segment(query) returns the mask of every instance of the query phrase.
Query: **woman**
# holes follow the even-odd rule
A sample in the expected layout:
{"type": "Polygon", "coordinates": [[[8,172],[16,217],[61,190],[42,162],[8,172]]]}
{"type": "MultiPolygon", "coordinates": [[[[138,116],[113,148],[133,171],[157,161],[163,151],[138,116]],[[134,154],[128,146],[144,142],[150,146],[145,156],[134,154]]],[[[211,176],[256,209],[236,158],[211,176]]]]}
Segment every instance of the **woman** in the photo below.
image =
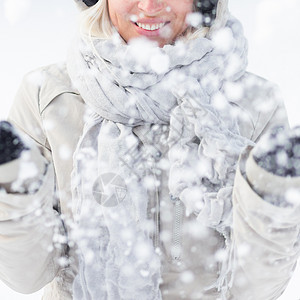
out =
{"type": "Polygon", "coordinates": [[[0,278],[18,292],[31,293],[46,285],[44,299],[276,299],[285,289],[298,256],[299,248],[297,243],[299,206],[293,198],[285,196],[286,191],[299,189],[298,169],[288,165],[280,168],[277,153],[291,162],[296,155],[299,132],[288,134],[277,128],[273,133],[279,142],[273,143],[272,135],[252,149],[261,137],[272,127],[288,125],[285,111],[274,87],[263,79],[246,72],[247,46],[239,23],[228,14],[227,1],[157,0],[127,0],[77,1],[82,10],[82,34],[71,47],[66,65],[52,65],[33,72],[25,77],[9,117],[10,123],[1,123],[1,144],[3,153],[0,163],[1,201],[0,278]],[[282,147],[285,143],[290,145],[290,153],[282,147]]]}

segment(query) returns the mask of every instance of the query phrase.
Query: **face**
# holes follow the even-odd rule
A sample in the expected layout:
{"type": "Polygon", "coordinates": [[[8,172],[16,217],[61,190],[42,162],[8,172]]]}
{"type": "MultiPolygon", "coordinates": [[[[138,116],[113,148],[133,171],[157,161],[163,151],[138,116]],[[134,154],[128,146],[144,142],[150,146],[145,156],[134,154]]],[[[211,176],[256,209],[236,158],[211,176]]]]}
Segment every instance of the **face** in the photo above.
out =
{"type": "Polygon", "coordinates": [[[144,37],[157,42],[160,47],[174,42],[187,28],[186,19],[187,14],[192,13],[193,0],[107,0],[108,2],[109,15],[112,23],[124,40],[127,42],[135,38],[144,37]]]}

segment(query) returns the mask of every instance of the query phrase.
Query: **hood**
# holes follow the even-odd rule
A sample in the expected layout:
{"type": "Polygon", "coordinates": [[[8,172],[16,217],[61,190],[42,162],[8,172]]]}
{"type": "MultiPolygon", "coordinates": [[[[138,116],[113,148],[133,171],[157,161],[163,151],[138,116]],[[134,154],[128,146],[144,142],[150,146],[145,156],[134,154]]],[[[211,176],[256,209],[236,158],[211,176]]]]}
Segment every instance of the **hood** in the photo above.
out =
{"type": "Polygon", "coordinates": [[[216,14],[216,18],[213,24],[210,28],[209,34],[211,34],[215,31],[221,28],[225,27],[225,25],[229,17],[228,2],[228,0],[219,0],[218,2],[216,14]]]}
{"type": "MultiPolygon", "coordinates": [[[[217,7],[216,18],[213,24],[210,28],[209,34],[211,35],[213,32],[225,26],[229,16],[228,5],[228,0],[219,0],[218,3],[217,7]]],[[[86,9],[89,7],[81,0],[74,0],[78,7],[82,10],[86,9]]]]}

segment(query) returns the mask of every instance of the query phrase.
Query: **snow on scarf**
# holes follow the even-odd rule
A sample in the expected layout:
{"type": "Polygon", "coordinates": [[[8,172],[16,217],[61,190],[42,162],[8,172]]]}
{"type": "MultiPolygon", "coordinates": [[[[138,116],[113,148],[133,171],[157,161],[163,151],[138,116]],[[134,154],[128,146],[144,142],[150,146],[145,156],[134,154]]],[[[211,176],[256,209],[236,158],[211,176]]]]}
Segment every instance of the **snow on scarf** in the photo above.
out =
{"type": "MultiPolygon", "coordinates": [[[[237,159],[242,149],[251,142],[240,136],[233,109],[222,92],[223,82],[236,80],[244,74],[247,62],[247,45],[239,22],[231,17],[223,29],[208,38],[199,38],[158,48],[146,41],[135,41],[126,46],[118,35],[108,40],[94,39],[92,48],[89,42],[79,40],[71,49],[68,61],[68,71],[72,81],[89,108],[83,133],[74,156],[73,185],[73,202],[76,225],[73,233],[79,249],[79,272],[74,283],[74,299],[161,299],[160,288],[160,259],[153,246],[147,213],[149,183],[147,181],[147,159],[138,159],[142,150],[139,139],[133,132],[135,126],[164,125],[170,126],[167,143],[170,166],[169,177],[169,187],[170,195],[183,201],[188,211],[197,214],[198,220],[224,234],[229,254],[231,243],[228,234],[231,221],[231,196],[237,159]]],[[[215,286],[225,293],[231,266],[226,259],[223,264],[219,279],[215,286]]]]}

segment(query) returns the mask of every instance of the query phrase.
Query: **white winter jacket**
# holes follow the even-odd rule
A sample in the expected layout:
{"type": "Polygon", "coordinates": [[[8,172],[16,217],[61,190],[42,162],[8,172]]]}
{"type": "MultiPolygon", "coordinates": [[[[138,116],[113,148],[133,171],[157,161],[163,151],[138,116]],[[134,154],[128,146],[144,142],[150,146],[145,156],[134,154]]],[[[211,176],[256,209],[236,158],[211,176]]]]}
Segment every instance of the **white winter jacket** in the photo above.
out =
{"type": "MultiPolygon", "coordinates": [[[[13,289],[22,293],[33,293],[46,285],[44,300],[63,300],[72,299],[72,283],[77,271],[76,246],[67,238],[72,229],[71,188],[72,156],[83,128],[83,118],[86,106],[76,89],[72,86],[64,64],[47,66],[31,73],[25,77],[9,115],[9,121],[28,136],[33,143],[30,151],[26,152],[22,158],[0,166],[0,182],[2,187],[0,195],[0,279],[13,289]],[[14,192],[13,182],[24,168],[30,171],[30,178],[17,183],[21,187],[25,187],[24,192],[14,192]],[[41,180],[37,191],[30,193],[26,192],[26,186],[41,180]]],[[[292,274],[299,252],[298,240],[300,220],[300,205],[296,203],[294,207],[277,207],[265,201],[265,195],[284,198],[284,192],[290,188],[300,189],[300,179],[278,177],[266,172],[256,165],[251,155],[251,148],[247,148],[241,156],[234,187],[232,236],[235,247],[236,264],[232,286],[228,292],[227,299],[244,300],[248,299],[263,300],[276,299],[284,290],[292,274]]],[[[198,225],[195,216],[184,217],[179,234],[182,236],[182,256],[180,260],[173,261],[170,251],[172,240],[170,236],[174,222],[173,204],[167,200],[167,174],[162,173],[161,178],[159,206],[160,228],[155,238],[159,240],[162,252],[162,278],[161,289],[163,299],[218,299],[220,292],[213,288],[208,288],[217,280],[224,246],[224,237],[212,229],[198,225]]],[[[240,133],[255,142],[273,125],[287,125],[287,119],[284,107],[278,99],[276,88],[265,80],[248,73],[236,84],[244,90],[237,98],[232,94],[232,105],[238,109],[240,133]]],[[[143,144],[148,142],[143,133],[143,127],[138,127],[135,132],[143,144]]],[[[154,199],[149,204],[149,212],[157,205],[154,199]]],[[[158,149],[164,145],[157,144],[158,149]]]]}

